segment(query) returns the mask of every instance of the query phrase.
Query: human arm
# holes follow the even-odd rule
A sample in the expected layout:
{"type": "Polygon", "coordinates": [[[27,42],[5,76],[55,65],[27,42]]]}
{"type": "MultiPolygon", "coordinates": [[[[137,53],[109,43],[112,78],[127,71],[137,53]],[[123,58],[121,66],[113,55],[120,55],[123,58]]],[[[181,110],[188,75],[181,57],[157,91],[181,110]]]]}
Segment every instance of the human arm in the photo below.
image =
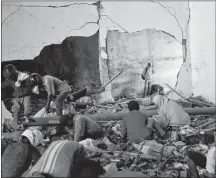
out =
{"type": "Polygon", "coordinates": [[[45,107],[47,112],[49,110],[50,104],[54,95],[55,95],[55,91],[54,82],[52,77],[46,77],[44,80],[44,86],[47,92],[48,96],[47,103],[45,107]]]}
{"type": "Polygon", "coordinates": [[[153,61],[152,63],[152,72],[154,75],[155,71],[155,67],[153,61]]]}
{"type": "Polygon", "coordinates": [[[5,80],[5,81],[1,83],[1,89],[4,89],[10,86],[11,86],[9,80],[5,80]]]}
{"type": "Polygon", "coordinates": [[[48,111],[50,107],[50,104],[52,100],[53,96],[52,94],[48,94],[48,96],[47,103],[45,107],[46,111],[48,111]]]}

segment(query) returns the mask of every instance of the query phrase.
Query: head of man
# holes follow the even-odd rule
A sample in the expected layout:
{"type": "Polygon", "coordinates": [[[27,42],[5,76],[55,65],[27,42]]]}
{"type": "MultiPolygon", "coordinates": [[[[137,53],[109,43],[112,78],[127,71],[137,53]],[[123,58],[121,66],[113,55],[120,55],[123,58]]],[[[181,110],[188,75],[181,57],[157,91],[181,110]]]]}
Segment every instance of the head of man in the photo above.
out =
{"type": "Polygon", "coordinates": [[[9,64],[5,66],[3,70],[3,74],[6,80],[7,79],[17,80],[17,78],[18,74],[15,66],[11,64],[9,64]]]}
{"type": "Polygon", "coordinates": [[[83,159],[77,162],[74,166],[71,171],[71,177],[81,178],[90,177],[98,178],[100,176],[105,174],[106,172],[100,164],[101,163],[95,162],[97,161],[90,160],[86,158],[83,158],[83,159]]]}
{"type": "Polygon", "coordinates": [[[147,64],[148,69],[149,68],[153,65],[149,62],[148,64],[147,64]]]}
{"type": "Polygon", "coordinates": [[[34,73],[30,75],[29,77],[30,83],[34,86],[38,86],[36,85],[41,86],[43,85],[43,83],[41,75],[37,74],[38,73],[34,73]]]}
{"type": "Polygon", "coordinates": [[[137,110],[138,111],[140,107],[139,108],[139,103],[136,101],[131,101],[128,103],[128,107],[129,111],[137,110]]]}

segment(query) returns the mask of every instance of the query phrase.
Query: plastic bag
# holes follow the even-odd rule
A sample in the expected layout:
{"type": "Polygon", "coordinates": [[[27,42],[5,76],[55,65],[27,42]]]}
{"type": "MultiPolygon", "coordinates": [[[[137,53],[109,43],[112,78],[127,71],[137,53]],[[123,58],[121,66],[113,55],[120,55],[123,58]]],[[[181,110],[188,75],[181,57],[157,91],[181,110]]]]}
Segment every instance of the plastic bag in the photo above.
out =
{"type": "Polygon", "coordinates": [[[45,108],[42,108],[39,112],[34,115],[33,118],[42,117],[48,117],[48,113],[47,113],[45,108]]]}
{"type": "MultiPolygon", "coordinates": [[[[33,117],[33,118],[44,117],[48,117],[49,116],[48,113],[47,113],[45,108],[42,108],[41,110],[36,113],[33,117]]],[[[40,130],[42,129],[42,126],[35,126],[33,127],[28,127],[30,128],[34,128],[40,130]]]]}

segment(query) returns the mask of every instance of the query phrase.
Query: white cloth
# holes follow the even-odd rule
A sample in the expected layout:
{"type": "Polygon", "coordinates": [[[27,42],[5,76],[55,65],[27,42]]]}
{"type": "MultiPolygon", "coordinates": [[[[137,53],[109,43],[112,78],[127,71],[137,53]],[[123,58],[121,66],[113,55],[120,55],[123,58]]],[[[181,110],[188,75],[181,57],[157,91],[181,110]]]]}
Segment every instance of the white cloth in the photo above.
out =
{"type": "Polygon", "coordinates": [[[20,82],[18,81],[22,81],[29,77],[29,74],[18,71],[17,70],[18,74],[17,81],[15,84],[16,87],[20,87],[20,82]]]}
{"type": "Polygon", "coordinates": [[[206,170],[210,173],[213,174],[215,174],[215,170],[216,164],[215,165],[216,159],[216,147],[215,146],[211,148],[208,153],[207,156],[206,170]]]}
{"type": "Polygon", "coordinates": [[[18,80],[22,81],[29,77],[29,74],[22,72],[18,71],[18,76],[17,81],[20,81],[18,80]]]}

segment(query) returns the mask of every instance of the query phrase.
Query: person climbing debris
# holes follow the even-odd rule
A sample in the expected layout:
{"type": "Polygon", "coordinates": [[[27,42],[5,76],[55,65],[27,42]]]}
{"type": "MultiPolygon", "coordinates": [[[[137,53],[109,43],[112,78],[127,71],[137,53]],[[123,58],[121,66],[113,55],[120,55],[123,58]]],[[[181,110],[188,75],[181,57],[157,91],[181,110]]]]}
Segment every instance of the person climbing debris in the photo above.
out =
{"type": "Polygon", "coordinates": [[[164,131],[156,121],[152,119],[148,119],[147,115],[146,115],[140,111],[139,110],[139,103],[136,101],[130,101],[128,104],[128,108],[130,112],[125,116],[123,117],[122,132],[123,138],[125,141],[125,142],[129,140],[133,142],[141,142],[141,141],[150,137],[152,133],[153,129],[155,129],[159,137],[163,137],[165,134],[165,132],[164,131]]]}
{"type": "Polygon", "coordinates": [[[41,139],[40,138],[42,134],[38,132],[33,129],[29,130],[25,130],[21,136],[20,141],[13,143],[9,143],[5,149],[2,156],[2,162],[5,164],[2,164],[2,177],[19,177],[33,165],[37,162],[41,155],[40,153],[35,146],[36,146],[40,143],[41,139]]]}
{"type": "Polygon", "coordinates": [[[19,116],[22,106],[24,109],[24,115],[27,122],[32,110],[31,107],[31,101],[32,87],[29,82],[28,80],[29,74],[22,72],[18,71],[14,65],[10,64],[9,64],[5,66],[3,70],[3,74],[6,80],[2,83],[1,88],[3,90],[7,88],[9,86],[13,87],[14,90],[13,95],[14,99],[13,100],[13,104],[12,108],[13,118],[19,121],[19,116]]]}
{"type": "Polygon", "coordinates": [[[46,92],[47,90],[48,97],[46,106],[45,107],[47,112],[49,110],[51,101],[52,101],[53,97],[57,95],[55,102],[56,106],[56,113],[58,116],[62,115],[62,106],[64,102],[64,101],[69,95],[71,91],[71,89],[69,85],[65,82],[62,81],[57,78],[47,75],[46,75],[42,77],[38,74],[36,73],[34,73],[29,76],[30,80],[34,86],[39,86],[39,88],[45,88],[46,92]]]}
{"type": "Polygon", "coordinates": [[[144,69],[141,75],[142,79],[145,80],[144,89],[143,97],[149,96],[151,91],[152,81],[152,73],[154,73],[154,71],[151,63],[148,63],[146,67],[144,69]]]}
{"type": "Polygon", "coordinates": [[[158,121],[163,129],[165,129],[169,126],[182,126],[191,124],[190,117],[184,110],[184,109],[173,100],[169,99],[165,96],[159,95],[157,95],[153,97],[152,101],[158,108],[158,121]]]}

